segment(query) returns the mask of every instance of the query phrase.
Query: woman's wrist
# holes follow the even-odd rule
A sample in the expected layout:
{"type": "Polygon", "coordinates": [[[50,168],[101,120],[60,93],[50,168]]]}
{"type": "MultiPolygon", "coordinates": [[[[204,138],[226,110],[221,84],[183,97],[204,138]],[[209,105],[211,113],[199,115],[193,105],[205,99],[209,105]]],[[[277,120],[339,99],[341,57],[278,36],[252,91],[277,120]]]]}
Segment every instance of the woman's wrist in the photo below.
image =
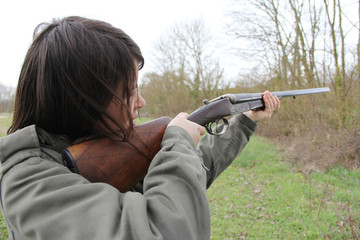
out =
{"type": "Polygon", "coordinates": [[[253,111],[246,111],[248,112],[244,112],[243,114],[253,121],[254,123],[255,121],[255,123],[259,121],[261,119],[256,118],[256,117],[253,113],[253,111]]]}

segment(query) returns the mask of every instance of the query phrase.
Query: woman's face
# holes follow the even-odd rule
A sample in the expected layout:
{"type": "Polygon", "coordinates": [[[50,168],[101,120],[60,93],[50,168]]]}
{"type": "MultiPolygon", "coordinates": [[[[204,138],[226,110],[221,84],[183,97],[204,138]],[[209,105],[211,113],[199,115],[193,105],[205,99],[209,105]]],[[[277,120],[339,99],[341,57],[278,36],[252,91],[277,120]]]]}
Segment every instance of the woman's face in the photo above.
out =
{"type": "Polygon", "coordinates": [[[135,125],[135,120],[138,116],[138,109],[142,108],[144,107],[146,103],[145,99],[141,96],[139,91],[138,88],[137,86],[133,93],[131,97],[130,98],[129,109],[130,109],[133,122],[133,125],[135,125]]]}
{"type": "MultiPolygon", "coordinates": [[[[141,96],[138,89],[137,84],[134,86],[136,86],[132,91],[132,92],[128,105],[128,107],[130,111],[133,123],[134,126],[135,124],[135,120],[138,116],[138,109],[142,108],[144,107],[146,103],[145,99],[141,96]]],[[[119,108],[119,104],[118,104],[113,100],[112,100],[106,109],[106,113],[108,114],[117,122],[123,121],[124,117],[123,117],[125,113],[121,114],[121,112],[119,108]]],[[[119,83],[119,85],[116,90],[116,94],[117,98],[122,99],[124,100],[122,87],[119,83]]],[[[138,70],[136,70],[136,81],[138,81],[138,70]]],[[[113,125],[110,121],[110,126],[114,126],[113,125]]]]}

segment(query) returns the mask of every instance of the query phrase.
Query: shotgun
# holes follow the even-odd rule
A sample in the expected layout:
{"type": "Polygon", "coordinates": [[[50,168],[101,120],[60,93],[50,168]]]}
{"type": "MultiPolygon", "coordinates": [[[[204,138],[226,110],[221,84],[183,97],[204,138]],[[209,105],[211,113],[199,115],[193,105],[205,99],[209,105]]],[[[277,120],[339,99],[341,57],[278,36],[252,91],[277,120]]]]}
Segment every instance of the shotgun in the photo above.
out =
{"type": "MultiPolygon", "coordinates": [[[[110,184],[122,192],[128,191],[145,177],[151,161],[160,149],[163,136],[167,126],[171,119],[170,117],[164,117],[139,125],[135,126],[133,133],[128,141],[118,142],[105,137],[90,140],[68,147],[62,151],[62,157],[65,165],[73,172],[80,174],[91,182],[102,182],[110,184]]],[[[189,116],[189,120],[197,123],[205,127],[210,135],[220,135],[226,132],[228,128],[228,122],[225,117],[251,110],[256,110],[264,108],[263,93],[246,93],[244,94],[226,94],[211,100],[204,100],[205,105],[192,112],[189,116]]],[[[330,88],[314,88],[309,89],[273,92],[271,93],[281,98],[285,97],[294,97],[302,95],[329,92],[330,88]]]]}

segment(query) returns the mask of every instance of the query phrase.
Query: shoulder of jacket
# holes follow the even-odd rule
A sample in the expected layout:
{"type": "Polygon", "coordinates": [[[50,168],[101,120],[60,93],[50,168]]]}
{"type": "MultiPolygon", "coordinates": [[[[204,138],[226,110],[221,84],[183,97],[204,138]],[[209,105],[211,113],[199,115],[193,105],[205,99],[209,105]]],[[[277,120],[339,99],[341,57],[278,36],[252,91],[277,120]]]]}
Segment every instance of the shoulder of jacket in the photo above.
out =
{"type": "Polygon", "coordinates": [[[63,141],[58,139],[54,136],[45,132],[44,130],[38,128],[34,125],[31,125],[15,132],[16,133],[11,134],[0,139],[0,155],[1,165],[0,172],[2,176],[6,172],[11,168],[19,163],[31,158],[39,158],[36,161],[40,160],[41,158],[51,160],[56,162],[61,163],[61,156],[59,152],[61,147],[65,147],[68,145],[63,141]]]}

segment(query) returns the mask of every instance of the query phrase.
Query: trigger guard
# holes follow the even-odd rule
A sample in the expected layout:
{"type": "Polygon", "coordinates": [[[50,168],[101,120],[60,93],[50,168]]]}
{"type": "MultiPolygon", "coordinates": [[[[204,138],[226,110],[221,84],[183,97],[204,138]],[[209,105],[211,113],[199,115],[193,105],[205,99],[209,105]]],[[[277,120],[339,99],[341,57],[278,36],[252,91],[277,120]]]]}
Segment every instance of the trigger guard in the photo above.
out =
{"type": "Polygon", "coordinates": [[[216,121],[213,121],[205,125],[205,127],[208,133],[212,135],[221,135],[225,133],[228,129],[229,125],[228,120],[224,118],[220,118],[222,119],[217,119],[216,121]],[[223,128],[220,132],[219,125],[220,125],[219,122],[221,120],[223,121],[223,128]],[[212,127],[212,124],[215,123],[215,131],[212,127]]]}

